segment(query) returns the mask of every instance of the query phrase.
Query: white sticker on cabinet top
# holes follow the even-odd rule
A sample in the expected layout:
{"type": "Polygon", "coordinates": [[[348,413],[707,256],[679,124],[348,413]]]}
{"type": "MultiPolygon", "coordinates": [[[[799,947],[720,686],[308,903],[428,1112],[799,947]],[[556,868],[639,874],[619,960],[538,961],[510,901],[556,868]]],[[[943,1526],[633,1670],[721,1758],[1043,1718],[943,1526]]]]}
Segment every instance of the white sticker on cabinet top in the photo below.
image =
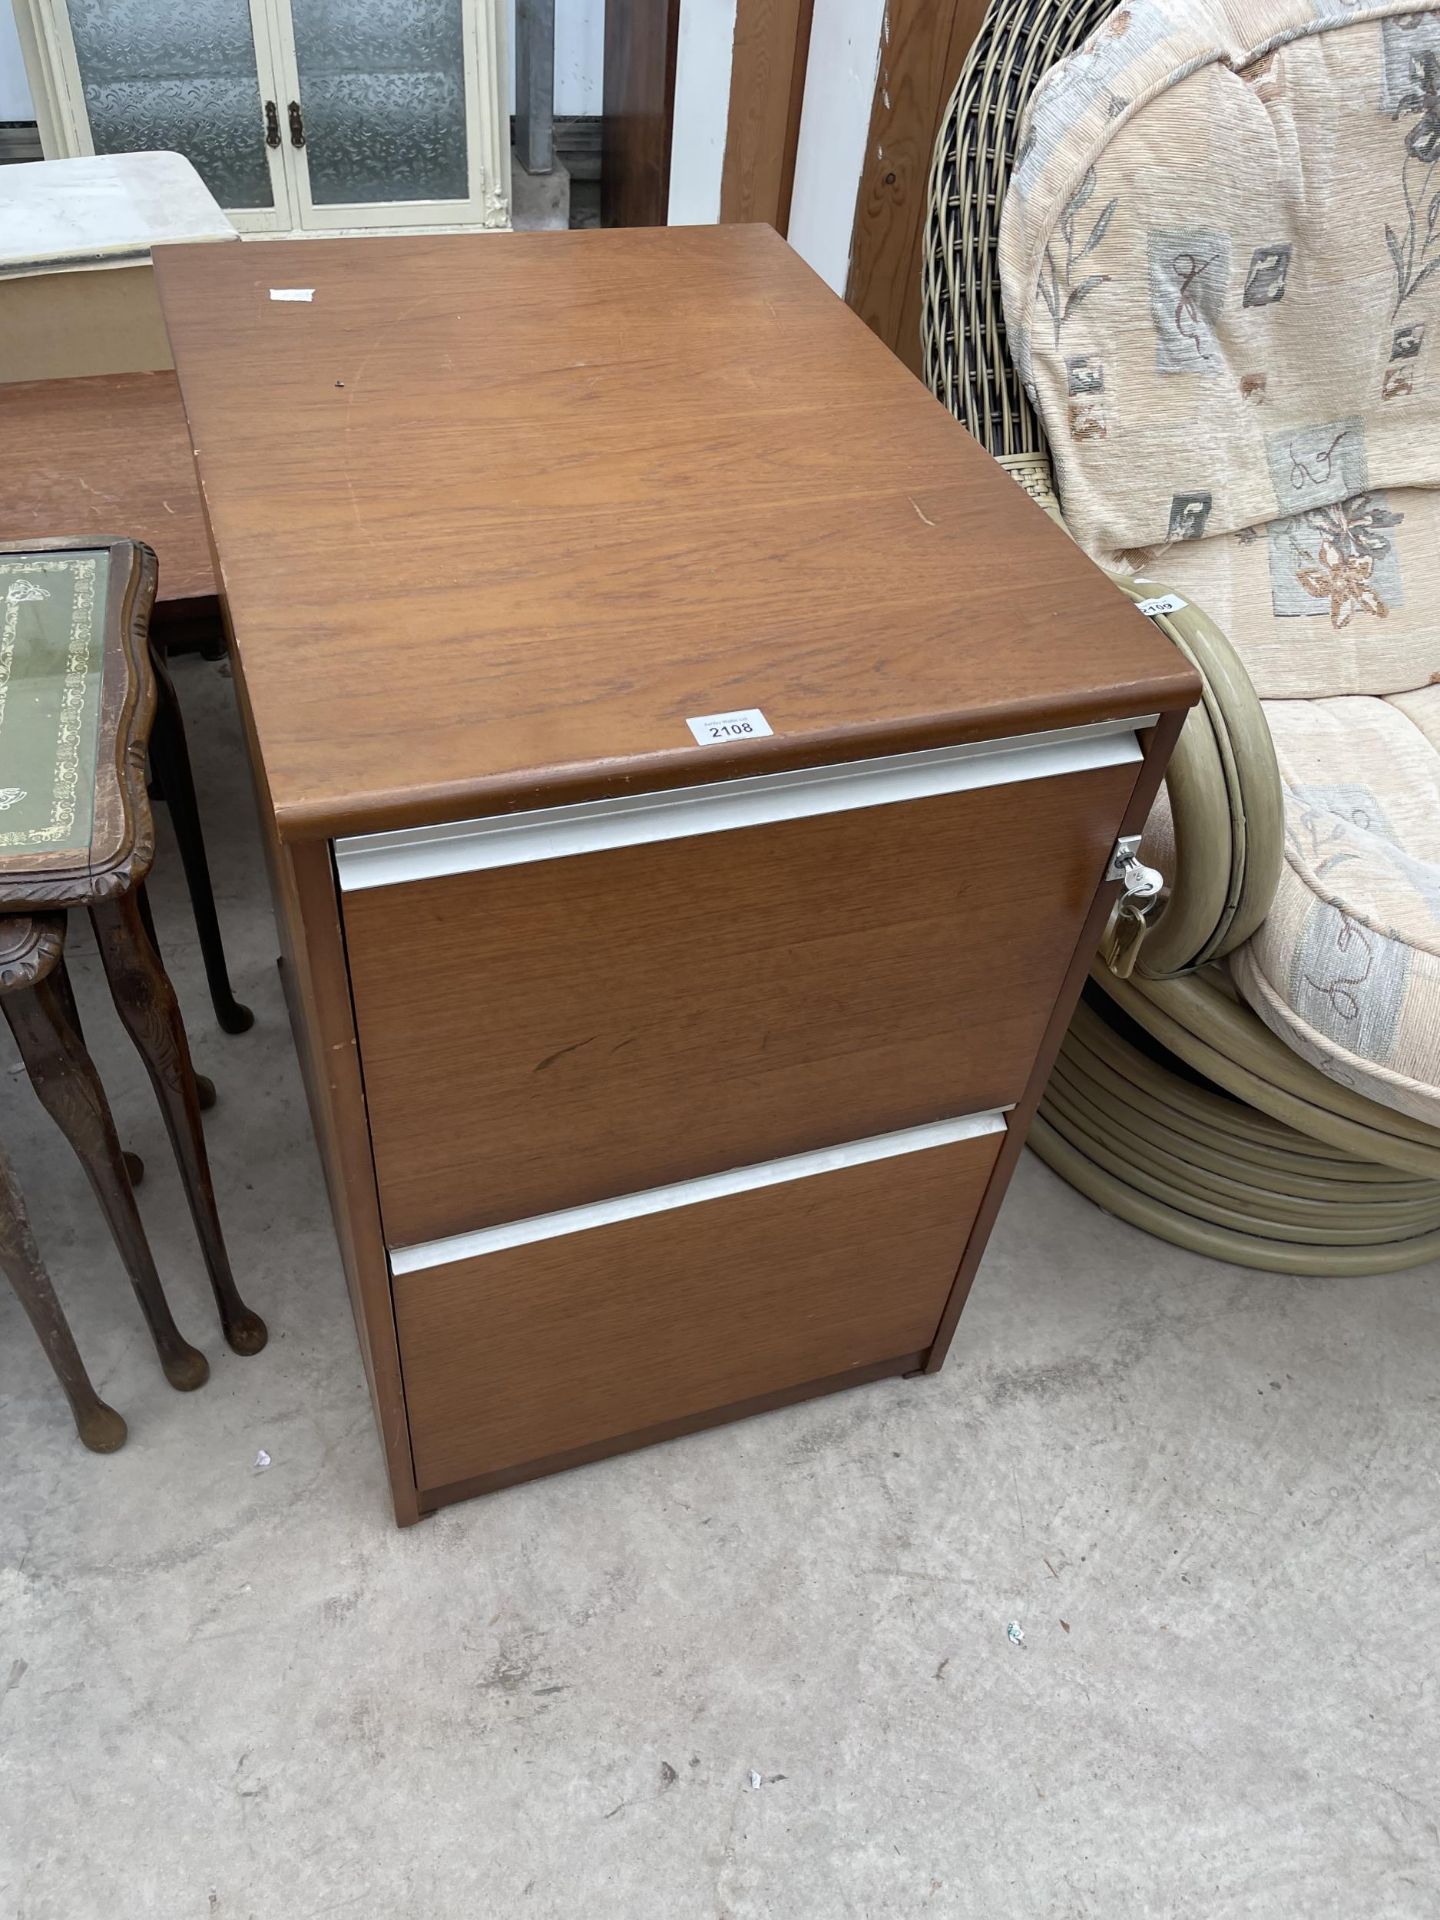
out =
{"type": "Polygon", "coordinates": [[[771,736],[773,731],[762,712],[757,709],[747,709],[696,717],[687,717],[686,723],[696,741],[701,745],[722,744],[731,741],[771,736]]]}
{"type": "Polygon", "coordinates": [[[269,294],[271,301],[290,302],[313,302],[314,288],[271,288],[269,294]]]}

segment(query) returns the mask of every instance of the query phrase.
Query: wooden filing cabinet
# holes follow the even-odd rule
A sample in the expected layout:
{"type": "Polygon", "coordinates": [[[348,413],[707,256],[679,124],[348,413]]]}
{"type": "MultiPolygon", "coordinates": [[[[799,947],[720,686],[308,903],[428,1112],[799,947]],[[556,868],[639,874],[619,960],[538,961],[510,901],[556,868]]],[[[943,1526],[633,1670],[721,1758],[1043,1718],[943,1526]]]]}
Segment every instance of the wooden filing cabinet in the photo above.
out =
{"type": "Polygon", "coordinates": [[[1104,879],[1117,836],[1140,826],[1195,685],[1188,668],[770,231],[731,229],[245,246],[200,271],[178,250],[156,260],[227,609],[266,823],[291,1005],[399,1516],[843,1384],[939,1366],[1114,889],[1104,879]]]}

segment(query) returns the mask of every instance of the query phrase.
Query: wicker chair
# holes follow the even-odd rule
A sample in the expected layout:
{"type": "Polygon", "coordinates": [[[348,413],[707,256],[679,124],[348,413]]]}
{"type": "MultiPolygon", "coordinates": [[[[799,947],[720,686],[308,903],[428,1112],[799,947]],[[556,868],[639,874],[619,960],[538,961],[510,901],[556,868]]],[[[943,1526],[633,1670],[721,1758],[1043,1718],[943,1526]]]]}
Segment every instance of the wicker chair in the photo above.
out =
{"type": "MultiPolygon", "coordinates": [[[[1194,606],[1157,621],[1204,675],[1206,696],[1187,724],[1167,782],[1174,827],[1174,881],[1137,951],[1134,927],[1112,926],[1029,1139],[1048,1165],[1111,1213],[1178,1245],[1256,1269],[1330,1275],[1368,1274],[1405,1268],[1440,1255],[1440,1131],[1337,1083],[1296,1055],[1239,999],[1223,963],[1265,920],[1280,877],[1284,848],[1283,794],[1267,721],[1244,667],[1218,627],[1194,606]]],[[[1116,0],[994,0],[942,122],[931,175],[922,329],[926,379],[937,396],[1044,508],[1059,519],[1046,443],[1008,353],[995,249],[1021,113],[1042,74],[1113,12],[1116,0]]],[[[1121,578],[1116,584],[1136,601],[1162,590],[1121,578]]]]}

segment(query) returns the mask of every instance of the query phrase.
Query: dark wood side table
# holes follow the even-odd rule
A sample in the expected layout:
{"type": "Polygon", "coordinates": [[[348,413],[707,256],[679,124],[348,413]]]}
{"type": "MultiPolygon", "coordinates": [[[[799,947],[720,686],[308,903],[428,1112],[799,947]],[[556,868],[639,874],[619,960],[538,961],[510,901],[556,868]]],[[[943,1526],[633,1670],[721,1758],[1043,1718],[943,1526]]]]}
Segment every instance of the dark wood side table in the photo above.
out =
{"type": "MultiPolygon", "coordinates": [[[[62,914],[0,917],[0,1010],[13,1034],[32,1085],[78,1156],[119,1250],[169,1383],[182,1392],[200,1387],[209,1376],[205,1356],[183,1339],[172,1317],[131,1190],[138,1163],[122,1152],[103,1085],[83,1040],[63,958],[65,920],[62,914]]],[[[10,1256],[4,1263],[70,1402],[82,1442],[94,1451],[113,1451],[125,1438],[124,1422],[95,1397],[35,1245],[25,1208],[12,1172],[0,1241],[10,1256]]]]}
{"type": "Polygon", "coordinates": [[[63,532],[108,539],[120,532],[153,548],[160,564],[150,636],[167,650],[224,647],[213,565],[176,375],[165,370],[0,384],[0,435],[7,452],[0,478],[0,547],[21,547],[63,532]]]}
{"type": "Polygon", "coordinates": [[[267,1341],[264,1321],[243,1303],[233,1278],[218,1216],[200,1119],[200,1094],[176,997],[147,927],[142,888],[155,848],[146,784],[147,743],[156,707],[156,683],[146,636],[157,565],[149,548],[124,540],[99,546],[51,540],[23,552],[0,552],[0,835],[0,1003],[35,1089],[80,1158],[116,1239],[172,1385],[190,1389],[207,1377],[205,1358],[181,1339],[163,1299],[101,1083],[84,1047],[62,960],[65,907],[87,908],[114,1003],[151,1079],[177,1159],[228,1343],[240,1354],[257,1353],[267,1341]]]}
{"type": "Polygon", "coordinates": [[[180,709],[166,663],[169,652],[194,646],[212,657],[223,653],[224,639],[211,555],[176,376],[170,370],[0,384],[0,435],[7,452],[0,474],[0,550],[30,547],[59,533],[104,545],[119,532],[153,548],[160,564],[149,637],[160,697],[150,745],[153,782],[168,805],[195,913],[197,931],[216,1017],[225,1032],[247,1031],[254,1018],[236,999],[229,980],[180,709]]]}
{"type": "Polygon", "coordinates": [[[217,558],[270,846],[292,1011],[400,1520],[517,1480],[843,1386],[939,1367],[1117,886],[1117,839],[1140,830],[1197,681],[1189,667],[773,232],[732,227],[277,244],[155,256],[217,558]]]}

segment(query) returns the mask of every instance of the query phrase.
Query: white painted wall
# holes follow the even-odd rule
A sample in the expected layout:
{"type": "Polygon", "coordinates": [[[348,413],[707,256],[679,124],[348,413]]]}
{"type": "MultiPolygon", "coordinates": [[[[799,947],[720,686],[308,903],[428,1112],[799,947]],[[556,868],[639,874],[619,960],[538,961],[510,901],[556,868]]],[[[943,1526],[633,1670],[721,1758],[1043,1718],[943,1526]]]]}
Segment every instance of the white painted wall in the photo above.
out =
{"type": "MultiPolygon", "coordinates": [[[[878,66],[886,0],[815,0],[789,229],[789,241],[834,290],[843,295],[847,278],[855,207],[862,171],[878,66]]],[[[708,224],[718,220],[736,11],[735,0],[681,0],[669,209],[669,224],[708,224]]]]}
{"type": "Polygon", "coordinates": [[[602,109],[604,0],[556,0],[555,112],[564,115],[599,115],[602,109]]]}
{"type": "MultiPolygon", "coordinates": [[[[574,116],[600,114],[602,104],[604,0],[555,0],[555,114],[574,116]]],[[[515,0],[507,0],[510,59],[509,108],[514,109],[515,0]]]]}
{"type": "Polygon", "coordinates": [[[714,224],[719,218],[721,182],[726,135],[737,0],[681,0],[678,37],[668,220],[669,225],[714,224]]]}
{"type": "Polygon", "coordinates": [[[885,0],[815,0],[811,44],[802,111],[789,229],[789,242],[832,288],[843,296],[847,280],[856,200],[863,167],[885,21],[885,0]]]}
{"type": "Polygon", "coordinates": [[[30,121],[34,115],[12,9],[7,0],[0,0],[0,121],[30,121]]]}

